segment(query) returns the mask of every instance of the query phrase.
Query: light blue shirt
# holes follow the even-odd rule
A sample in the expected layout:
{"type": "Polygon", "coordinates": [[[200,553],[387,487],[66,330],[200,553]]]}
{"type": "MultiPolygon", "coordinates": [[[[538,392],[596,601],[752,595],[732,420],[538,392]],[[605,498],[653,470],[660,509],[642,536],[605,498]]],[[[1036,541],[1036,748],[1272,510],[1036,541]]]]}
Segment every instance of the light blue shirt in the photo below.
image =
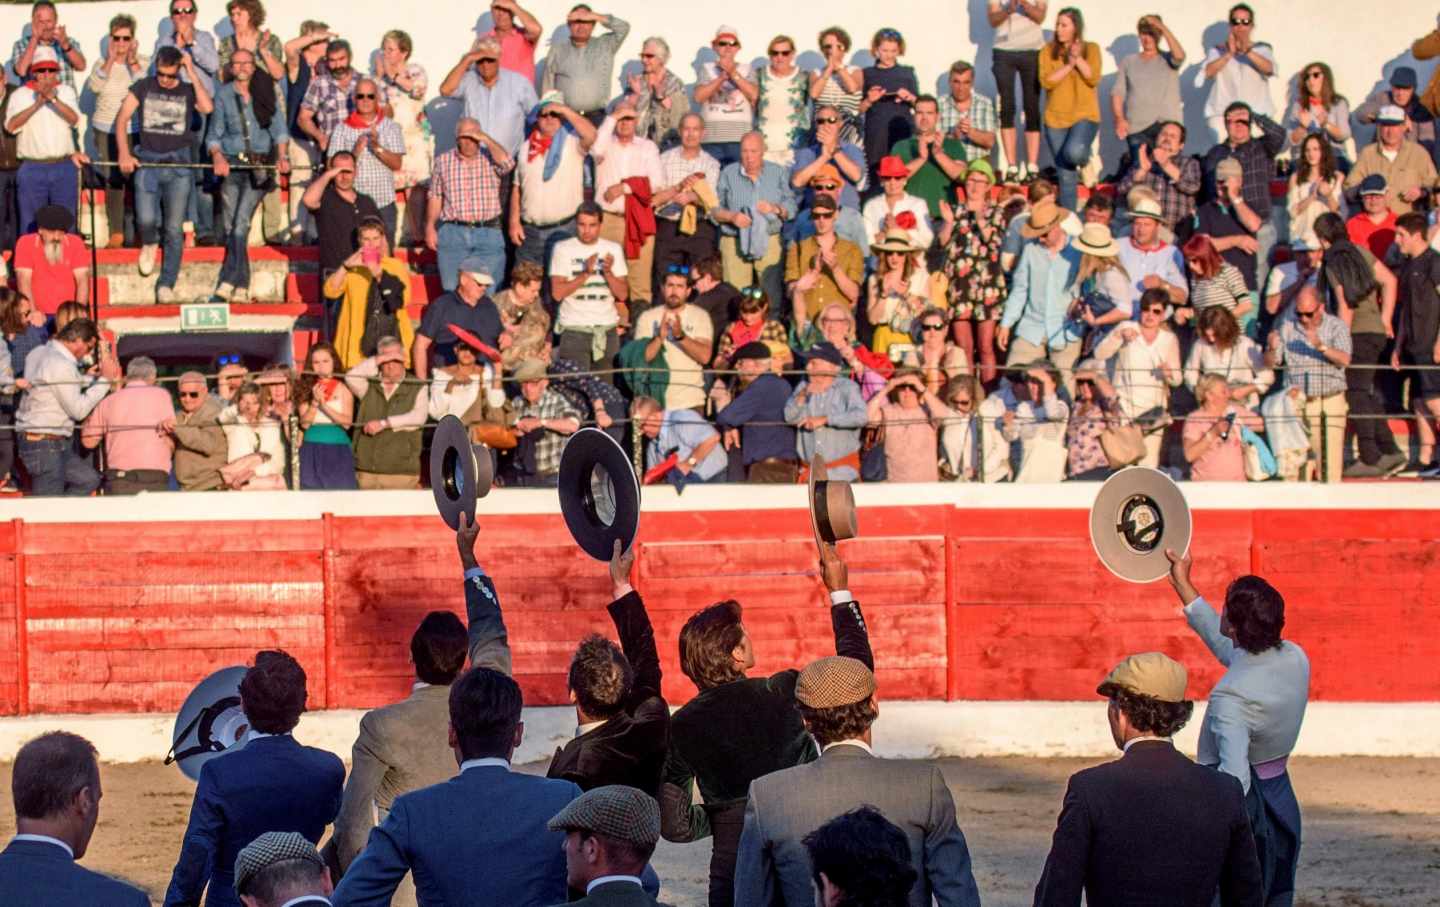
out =
{"type": "MultiPolygon", "coordinates": [[[[718,434],[716,429],[695,412],[688,410],[674,410],[664,412],[659,435],[649,443],[649,457],[652,466],[664,460],[673,451],[681,461],[688,459],[699,445],[718,434]]],[[[728,458],[721,444],[716,443],[704,459],[697,463],[692,471],[698,479],[708,480],[724,471],[728,465],[728,458]]]]}
{"type": "MultiPolygon", "coordinates": [[[[731,164],[722,169],[717,188],[719,208],[733,212],[752,208],[760,201],[765,201],[783,208],[783,217],[766,216],[768,233],[772,235],[779,233],[783,222],[794,216],[797,206],[795,197],[789,183],[788,170],[777,164],[765,160],[758,180],[751,179],[743,170],[740,163],[731,164]]],[[[725,235],[737,235],[738,231],[734,224],[721,224],[721,232],[725,235]]]]}
{"type": "Polygon", "coordinates": [[[1130,280],[1130,292],[1129,301],[1132,319],[1139,320],[1139,300],[1144,291],[1143,280],[1149,276],[1154,276],[1173,286],[1185,288],[1189,285],[1182,254],[1175,246],[1169,243],[1161,243],[1151,248],[1143,248],[1136,245],[1131,236],[1120,240],[1118,258],[1130,280]]]}
{"type": "Polygon", "coordinates": [[[464,116],[477,120],[485,132],[512,155],[516,154],[525,138],[525,126],[527,114],[539,101],[531,81],[509,70],[500,69],[495,84],[487,87],[473,68],[465,72],[455,93],[449,96],[464,101],[464,116]]]}
{"type": "MultiPolygon", "coordinates": [[[[834,233],[842,239],[852,243],[865,255],[868,263],[874,258],[869,251],[869,240],[863,216],[856,208],[843,206],[838,209],[834,233]]],[[[787,222],[785,240],[789,243],[797,243],[817,234],[809,209],[800,212],[795,219],[787,222]]]]}
{"type": "MultiPolygon", "coordinates": [[[[860,445],[860,430],[867,422],[866,406],[858,384],[849,378],[836,377],[830,388],[818,393],[809,393],[808,379],[798,386],[785,405],[784,417],[789,424],[798,425],[807,417],[826,417],[827,423],[811,431],[797,430],[797,452],[802,462],[808,463],[817,452],[828,464],[859,450],[860,445]],[[798,398],[802,392],[807,395],[803,403],[798,398]]],[[[848,466],[829,469],[828,474],[831,479],[846,481],[859,481],[859,472],[848,466]]]]}
{"type": "MultiPolygon", "coordinates": [[[[220,67],[219,55],[215,38],[211,33],[197,29],[194,35],[194,42],[188,49],[182,49],[182,53],[190,53],[205,89],[213,98],[215,91],[215,77],[220,67]]],[[[156,40],[155,51],[167,46],[176,47],[173,29],[156,40]]],[[[189,83],[190,79],[187,71],[182,64],[179,73],[182,82],[189,83]]],[[[154,75],[156,71],[156,54],[152,53],[149,75],[154,75]]]]}
{"type": "Polygon", "coordinates": [[[218,150],[230,157],[245,152],[245,127],[241,122],[248,125],[250,150],[257,154],[266,154],[277,145],[290,141],[285,125],[286,113],[283,104],[283,96],[277,96],[278,103],[268,129],[261,126],[255,116],[253,103],[243,103],[233,84],[223,85],[216,97],[214,114],[210,118],[207,139],[207,151],[218,150]]]}
{"type": "Polygon", "coordinates": [[[1029,242],[1025,246],[1014,274],[1011,291],[1004,307],[1001,325],[1014,331],[1019,338],[1034,345],[1050,349],[1061,349],[1083,337],[1083,323],[1067,317],[1072,295],[1069,290],[1078,273],[1081,254],[1067,244],[1056,254],[1039,242],[1029,242]]]}

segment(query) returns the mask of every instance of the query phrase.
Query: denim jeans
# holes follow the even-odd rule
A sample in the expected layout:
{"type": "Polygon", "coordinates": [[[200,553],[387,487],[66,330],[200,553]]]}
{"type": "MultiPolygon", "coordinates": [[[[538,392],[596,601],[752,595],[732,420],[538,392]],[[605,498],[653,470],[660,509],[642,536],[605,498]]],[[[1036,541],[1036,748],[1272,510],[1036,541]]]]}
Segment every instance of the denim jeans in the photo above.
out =
{"type": "Polygon", "coordinates": [[[50,204],[56,204],[66,208],[74,215],[78,212],[77,168],[70,160],[63,160],[51,163],[42,163],[31,161],[22,161],[18,170],[19,229],[22,234],[35,231],[34,214],[40,208],[50,204]]]}
{"type": "Polygon", "coordinates": [[[702,144],[702,149],[716,159],[722,169],[729,164],[739,162],[740,141],[734,142],[711,142],[702,144]]]}
{"type": "Polygon", "coordinates": [[[154,245],[163,239],[163,261],[157,287],[174,287],[178,277],[183,249],[183,227],[187,214],[187,206],[194,182],[191,170],[175,168],[148,168],[142,165],[147,162],[188,162],[187,152],[164,155],[147,154],[142,150],[138,153],[142,166],[136,171],[134,184],[136,215],[142,246],[154,245]]]}
{"type": "Polygon", "coordinates": [[[51,495],[88,496],[100,486],[100,476],[88,462],[75,453],[73,437],[67,436],[56,436],[37,441],[20,434],[17,443],[20,458],[30,476],[30,495],[51,495]]]}
{"type": "Polygon", "coordinates": [[[232,170],[224,179],[221,189],[222,193],[224,233],[222,237],[225,252],[219,275],[219,282],[229,284],[234,287],[248,289],[250,282],[250,263],[248,257],[248,239],[254,214],[264,195],[263,191],[254,187],[251,170],[232,170]]]}
{"type": "Polygon", "coordinates": [[[522,224],[524,232],[524,241],[516,250],[516,261],[527,261],[540,265],[548,273],[549,261],[554,246],[563,240],[575,237],[574,218],[547,227],[538,227],[528,224],[522,224]]]}
{"type": "Polygon", "coordinates": [[[469,226],[451,222],[442,222],[437,229],[437,264],[443,288],[447,291],[453,291],[457,287],[459,266],[466,257],[475,256],[485,261],[496,291],[505,284],[505,244],[501,230],[496,227],[469,226]]]}
{"type": "Polygon", "coordinates": [[[1057,203],[1070,211],[1075,211],[1078,197],[1079,169],[1088,162],[1099,124],[1095,122],[1082,120],[1067,128],[1044,127],[1046,142],[1058,174],[1059,181],[1057,203]]]}
{"type": "MultiPolygon", "coordinates": [[[[183,219],[191,224],[197,237],[217,238],[214,207],[214,171],[207,168],[186,171],[192,183],[192,190],[186,201],[186,213],[183,219]]],[[[192,134],[189,161],[208,163],[211,157],[205,146],[205,136],[208,130],[208,116],[197,114],[198,127],[192,134]]]]}

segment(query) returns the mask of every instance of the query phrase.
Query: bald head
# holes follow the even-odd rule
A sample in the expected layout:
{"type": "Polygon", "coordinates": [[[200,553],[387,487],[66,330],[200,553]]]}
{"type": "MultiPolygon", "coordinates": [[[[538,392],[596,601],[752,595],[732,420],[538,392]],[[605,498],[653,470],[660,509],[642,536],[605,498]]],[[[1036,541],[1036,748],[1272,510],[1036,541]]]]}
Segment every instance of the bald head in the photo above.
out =
{"type": "Polygon", "coordinates": [[[740,160],[742,168],[745,172],[753,177],[758,175],[763,168],[765,147],[765,140],[763,134],[757,131],[753,131],[744,135],[740,143],[740,160]]]}

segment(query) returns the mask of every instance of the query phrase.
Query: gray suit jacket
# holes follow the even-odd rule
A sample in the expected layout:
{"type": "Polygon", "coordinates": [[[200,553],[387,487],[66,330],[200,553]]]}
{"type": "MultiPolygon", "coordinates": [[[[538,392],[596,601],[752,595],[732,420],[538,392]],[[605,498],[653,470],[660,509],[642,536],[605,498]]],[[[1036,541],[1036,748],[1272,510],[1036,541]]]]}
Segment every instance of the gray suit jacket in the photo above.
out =
{"type": "Polygon", "coordinates": [[[919,877],[908,899],[913,907],[930,907],[932,895],[941,907],[978,907],[980,901],[965,838],[956,823],[954,803],[940,770],[932,764],[876,758],[859,746],[841,744],[827,749],[817,761],[768,774],[751,783],[735,877],[735,904],[750,907],[809,907],[815,903],[811,866],[801,839],[831,818],[869,804],[902,829],[909,840],[913,865],[919,877]]]}

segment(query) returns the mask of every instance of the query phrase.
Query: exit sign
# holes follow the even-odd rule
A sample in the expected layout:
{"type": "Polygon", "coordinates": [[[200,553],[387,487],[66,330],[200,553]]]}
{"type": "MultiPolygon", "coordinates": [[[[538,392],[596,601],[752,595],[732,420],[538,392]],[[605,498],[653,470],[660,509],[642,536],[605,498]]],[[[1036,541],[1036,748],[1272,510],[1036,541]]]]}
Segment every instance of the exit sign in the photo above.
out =
{"type": "Polygon", "coordinates": [[[223,331],[229,328],[230,307],[228,303],[198,303],[181,306],[181,331],[223,331]]]}

